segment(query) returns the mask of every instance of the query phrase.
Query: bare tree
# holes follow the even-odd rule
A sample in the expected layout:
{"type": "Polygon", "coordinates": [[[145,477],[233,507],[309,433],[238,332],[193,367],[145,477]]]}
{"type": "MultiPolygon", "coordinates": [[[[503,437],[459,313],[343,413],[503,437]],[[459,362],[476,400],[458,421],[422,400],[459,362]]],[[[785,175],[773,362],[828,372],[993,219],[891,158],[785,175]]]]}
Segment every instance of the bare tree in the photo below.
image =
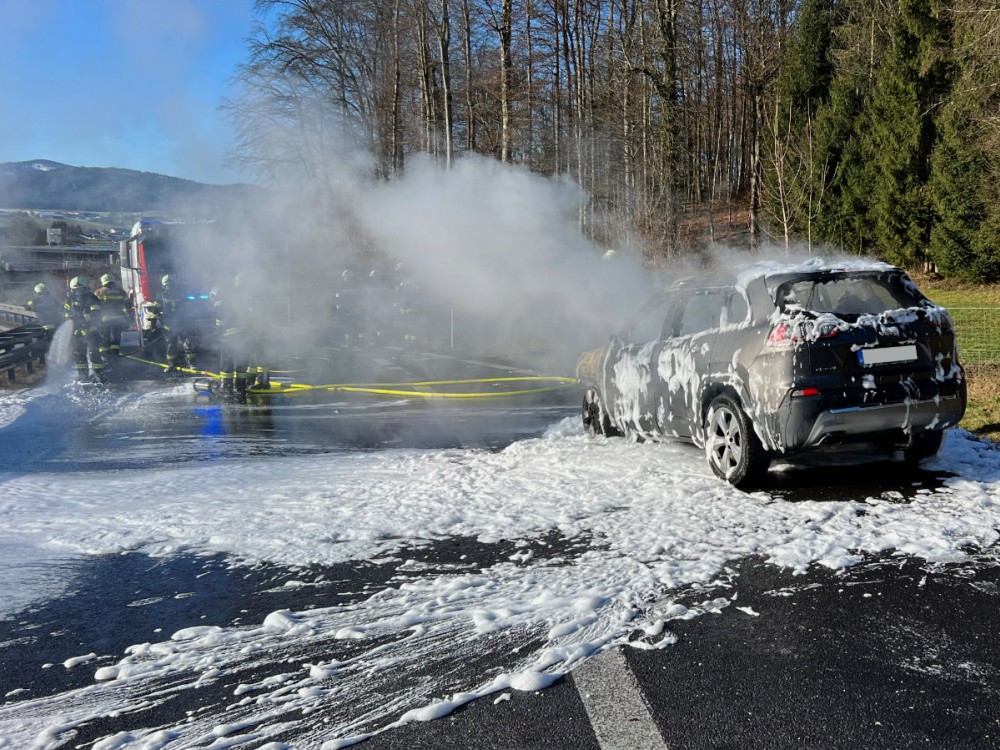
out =
{"type": "Polygon", "coordinates": [[[449,165],[462,151],[490,153],[505,162],[518,161],[542,173],[567,175],[587,190],[579,211],[582,231],[601,234],[609,221],[628,224],[648,239],[653,253],[671,257],[682,252],[680,226],[685,217],[708,216],[704,237],[689,229],[683,239],[691,244],[715,238],[719,227],[713,210],[720,204],[748,206],[750,233],[756,242],[766,207],[792,230],[792,193],[764,181],[776,179],[780,163],[791,170],[793,143],[778,160],[761,145],[774,143],[774,75],[797,0],[395,0],[387,4],[360,0],[256,0],[262,20],[238,74],[244,85],[244,98],[229,105],[240,134],[240,159],[274,175],[292,164],[316,184],[333,184],[325,153],[344,141],[363,145],[373,156],[374,174],[387,179],[402,172],[409,154],[426,151],[449,165]]]}

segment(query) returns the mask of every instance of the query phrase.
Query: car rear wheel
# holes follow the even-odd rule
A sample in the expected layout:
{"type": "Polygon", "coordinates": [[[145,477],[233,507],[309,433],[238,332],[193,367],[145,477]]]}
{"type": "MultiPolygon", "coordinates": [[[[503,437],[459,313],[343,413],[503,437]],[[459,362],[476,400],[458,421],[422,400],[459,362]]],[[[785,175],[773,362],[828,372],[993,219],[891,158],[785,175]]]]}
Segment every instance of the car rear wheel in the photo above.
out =
{"type": "Polygon", "coordinates": [[[907,463],[915,464],[922,460],[933,456],[937,454],[942,444],[944,431],[926,431],[913,436],[911,443],[904,451],[904,458],[907,463]]]}
{"type": "Polygon", "coordinates": [[[737,402],[727,396],[719,396],[711,403],[706,422],[706,452],[709,464],[716,475],[736,486],[745,486],[761,481],[766,474],[770,463],[770,459],[755,432],[749,418],[737,402]]]}

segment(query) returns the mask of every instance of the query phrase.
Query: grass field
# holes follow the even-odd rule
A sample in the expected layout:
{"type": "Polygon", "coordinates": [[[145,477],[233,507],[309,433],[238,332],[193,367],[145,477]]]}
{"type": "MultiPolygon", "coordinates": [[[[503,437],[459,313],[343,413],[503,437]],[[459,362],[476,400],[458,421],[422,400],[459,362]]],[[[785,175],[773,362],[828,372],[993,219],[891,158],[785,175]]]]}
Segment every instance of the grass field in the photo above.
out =
{"type": "Polygon", "coordinates": [[[1000,365],[971,365],[966,368],[968,387],[968,405],[966,414],[960,426],[980,436],[996,441],[1000,441],[1000,365]]]}
{"type": "Polygon", "coordinates": [[[956,326],[961,356],[966,367],[969,390],[969,403],[962,427],[981,436],[1000,442],[1000,285],[970,285],[947,280],[914,277],[922,290],[932,301],[949,309],[956,326]]]}

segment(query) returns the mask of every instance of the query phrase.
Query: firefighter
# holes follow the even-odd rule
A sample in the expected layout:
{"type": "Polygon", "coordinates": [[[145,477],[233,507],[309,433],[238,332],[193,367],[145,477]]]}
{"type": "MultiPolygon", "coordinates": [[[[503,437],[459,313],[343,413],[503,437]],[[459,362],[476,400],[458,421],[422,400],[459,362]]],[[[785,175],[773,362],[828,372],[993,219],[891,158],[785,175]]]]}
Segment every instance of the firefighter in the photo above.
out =
{"type": "Polygon", "coordinates": [[[196,362],[196,355],[191,342],[191,322],[188,308],[184,304],[184,300],[175,293],[171,274],[166,274],[161,277],[161,294],[159,299],[160,325],[166,339],[165,361],[168,366],[166,372],[177,372],[178,355],[183,353],[185,366],[189,369],[193,369],[196,362]]]}
{"type": "Polygon", "coordinates": [[[27,301],[26,307],[35,313],[38,324],[42,326],[47,337],[51,340],[58,326],[64,318],[64,307],[48,289],[44,283],[39,283],[34,286],[32,298],[27,301]]]}
{"type": "Polygon", "coordinates": [[[128,325],[131,318],[131,301],[115,283],[112,276],[106,273],[100,279],[101,286],[94,293],[101,305],[98,322],[96,320],[96,334],[100,342],[100,351],[103,359],[120,356],[120,347],[122,332],[128,325]]]}
{"type": "Polygon", "coordinates": [[[100,383],[103,377],[104,362],[99,349],[99,343],[94,326],[99,322],[101,306],[100,302],[90,289],[86,277],[78,276],[71,279],[69,292],[65,305],[65,317],[73,322],[73,352],[78,382],[86,381],[88,377],[88,366],[93,375],[89,378],[100,383]]]}
{"type": "Polygon", "coordinates": [[[234,285],[238,291],[237,298],[248,325],[247,329],[249,362],[247,368],[247,387],[257,389],[270,389],[270,367],[265,364],[265,326],[267,317],[264,313],[265,307],[265,298],[256,299],[253,295],[253,290],[243,283],[244,279],[242,274],[238,274],[234,279],[234,285]]]}
{"type": "Polygon", "coordinates": [[[163,337],[163,332],[160,324],[161,312],[158,302],[152,300],[143,302],[140,308],[140,321],[143,345],[146,346],[153,342],[159,342],[163,337]]]}
{"type": "Polygon", "coordinates": [[[251,366],[252,342],[248,326],[249,312],[241,302],[240,276],[236,275],[231,289],[225,290],[219,286],[213,287],[209,294],[215,312],[216,324],[219,335],[220,373],[223,395],[245,401],[248,384],[248,373],[251,366]]]}
{"type": "Polygon", "coordinates": [[[362,308],[364,316],[365,345],[370,346],[384,345],[392,322],[392,294],[383,272],[378,267],[370,270],[362,290],[362,308]]]}
{"type": "Polygon", "coordinates": [[[354,271],[348,268],[343,270],[340,279],[335,296],[334,323],[339,336],[339,344],[348,349],[360,345],[364,338],[361,304],[362,292],[357,283],[354,271]]]}
{"type": "Polygon", "coordinates": [[[419,286],[415,280],[406,274],[403,264],[398,262],[395,269],[398,281],[394,290],[393,307],[394,312],[396,341],[406,351],[416,351],[418,344],[417,330],[418,326],[418,309],[421,295],[419,286]]]}

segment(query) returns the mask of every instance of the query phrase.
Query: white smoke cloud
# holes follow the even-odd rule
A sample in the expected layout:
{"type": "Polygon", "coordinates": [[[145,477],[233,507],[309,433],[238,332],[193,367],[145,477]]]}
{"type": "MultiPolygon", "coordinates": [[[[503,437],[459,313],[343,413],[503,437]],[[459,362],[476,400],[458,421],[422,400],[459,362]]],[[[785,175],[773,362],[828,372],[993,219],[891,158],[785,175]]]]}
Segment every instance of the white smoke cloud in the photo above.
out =
{"type": "Polygon", "coordinates": [[[371,180],[368,159],[346,149],[330,155],[324,191],[276,191],[270,204],[256,207],[244,220],[226,219],[213,226],[214,239],[207,239],[203,230],[185,251],[179,267],[209,271],[224,285],[238,272],[243,285],[251,285],[262,335],[280,344],[281,352],[310,357],[324,346],[338,346],[343,322],[337,319],[336,304],[359,305],[358,318],[370,321],[389,314],[401,281],[414,281],[418,289],[417,316],[422,346],[450,347],[453,341],[464,350],[521,356],[524,366],[569,374],[582,350],[602,344],[647,295],[653,279],[643,270],[641,254],[622,248],[611,261],[580,231],[578,215],[586,194],[568,179],[542,177],[520,167],[477,156],[459,158],[450,169],[429,159],[412,159],[404,176],[392,181],[371,180]],[[354,293],[344,294],[343,270],[353,273],[354,293]]]}
{"type": "Polygon", "coordinates": [[[628,309],[646,289],[639,256],[622,252],[611,261],[602,260],[603,250],[585,238],[578,227],[578,212],[586,196],[580,188],[567,180],[548,178],[483,157],[471,156],[460,159],[448,170],[428,160],[413,163],[400,181],[377,185],[363,194],[357,216],[367,233],[385,253],[404,262],[422,285],[465,316],[493,321],[498,331],[521,325],[524,333],[550,337],[553,348],[568,337],[579,342],[598,330],[603,338],[623,308],[628,309]]]}

